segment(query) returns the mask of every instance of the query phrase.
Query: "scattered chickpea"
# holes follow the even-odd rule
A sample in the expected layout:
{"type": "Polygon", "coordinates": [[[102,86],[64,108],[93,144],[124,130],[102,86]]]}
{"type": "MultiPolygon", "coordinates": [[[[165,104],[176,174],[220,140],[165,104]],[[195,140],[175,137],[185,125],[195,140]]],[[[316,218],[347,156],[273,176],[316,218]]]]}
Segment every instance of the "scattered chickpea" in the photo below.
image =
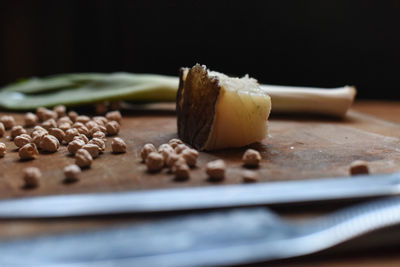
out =
{"type": "Polygon", "coordinates": [[[122,117],[120,112],[118,111],[109,111],[111,112],[107,112],[105,116],[106,117],[108,121],[115,121],[119,123],[121,123],[122,117]]]}
{"type": "Polygon", "coordinates": [[[170,153],[167,158],[166,161],[166,166],[170,168],[172,168],[176,162],[180,157],[181,156],[175,153],[170,153]]]}
{"type": "Polygon", "coordinates": [[[150,143],[146,144],[145,144],[142,148],[140,152],[142,160],[143,160],[144,163],[147,157],[151,152],[155,152],[157,151],[154,145],[150,143]]]}
{"type": "Polygon", "coordinates": [[[57,121],[57,125],[60,126],[61,124],[68,123],[70,125],[74,124],[73,123],[69,117],[67,116],[62,116],[64,117],[60,117],[57,121]]]}
{"type": "Polygon", "coordinates": [[[350,174],[353,175],[367,174],[369,173],[369,169],[367,163],[367,162],[360,160],[355,160],[357,161],[353,161],[350,166],[350,174]]]}
{"type": "Polygon", "coordinates": [[[65,132],[62,130],[58,128],[52,128],[49,130],[49,134],[57,138],[61,144],[65,137],[65,132]]]}
{"type": "Polygon", "coordinates": [[[182,158],[181,158],[174,164],[173,168],[173,172],[175,175],[175,179],[178,180],[185,180],[189,179],[190,175],[190,168],[182,158]]]}
{"type": "Polygon", "coordinates": [[[124,140],[118,137],[113,138],[113,139],[111,144],[113,153],[125,153],[127,148],[127,146],[124,140]]]}
{"type": "Polygon", "coordinates": [[[31,188],[36,187],[39,185],[39,181],[42,175],[40,170],[38,168],[34,167],[29,167],[24,169],[24,174],[23,178],[25,183],[25,187],[31,188]]]}
{"type": "Polygon", "coordinates": [[[44,116],[44,112],[45,114],[47,109],[43,107],[40,107],[36,109],[36,115],[39,120],[39,121],[43,121],[44,116]]]}
{"type": "Polygon", "coordinates": [[[0,137],[3,137],[5,133],[5,127],[3,123],[1,121],[0,124],[0,137]]]}
{"type": "Polygon", "coordinates": [[[58,105],[54,107],[53,110],[57,115],[58,118],[60,118],[66,115],[66,107],[63,105],[58,105]]]}
{"type": "Polygon", "coordinates": [[[258,181],[259,179],[257,173],[253,171],[247,170],[245,170],[242,175],[243,181],[245,183],[253,183],[258,181]]]}
{"type": "Polygon", "coordinates": [[[68,144],[67,149],[69,153],[74,155],[75,153],[85,145],[84,141],[80,139],[76,139],[72,141],[68,144]]]}
{"type": "Polygon", "coordinates": [[[60,124],[59,125],[59,129],[60,129],[65,132],[69,129],[71,129],[71,124],[67,123],[62,123],[60,124]]]}
{"type": "Polygon", "coordinates": [[[208,163],[207,162],[206,168],[206,172],[212,180],[220,180],[224,179],[225,174],[226,166],[225,162],[222,160],[216,160],[208,163]]]}
{"type": "Polygon", "coordinates": [[[19,125],[17,126],[13,126],[10,132],[11,137],[12,141],[16,136],[23,134],[26,134],[27,133],[25,129],[21,126],[19,125]]]}
{"type": "Polygon", "coordinates": [[[15,125],[15,121],[14,117],[8,115],[4,115],[0,117],[0,122],[2,122],[5,128],[6,129],[10,129],[15,125]]]}
{"type": "Polygon", "coordinates": [[[31,142],[32,140],[31,136],[27,134],[22,134],[14,138],[14,144],[19,148],[31,142]]]}
{"type": "Polygon", "coordinates": [[[42,137],[39,147],[44,151],[53,153],[58,151],[60,144],[58,140],[55,136],[51,135],[46,135],[42,137]]]}
{"type": "Polygon", "coordinates": [[[86,145],[89,141],[89,140],[85,135],[81,134],[80,134],[76,136],[75,136],[73,140],[79,139],[85,142],[86,145]]]}
{"type": "Polygon", "coordinates": [[[105,126],[101,125],[97,126],[99,127],[100,131],[106,134],[107,134],[107,130],[105,126]]]}
{"type": "Polygon", "coordinates": [[[71,182],[76,181],[79,179],[79,176],[81,172],[81,170],[79,166],[75,164],[71,164],[71,165],[66,166],[63,171],[67,182],[71,182]]]}
{"type": "Polygon", "coordinates": [[[48,131],[48,130],[52,128],[56,128],[57,126],[57,124],[55,120],[51,118],[52,119],[49,119],[45,121],[41,124],[42,127],[48,131]]]}
{"type": "Polygon", "coordinates": [[[145,163],[149,172],[155,172],[159,171],[163,168],[164,164],[164,161],[163,156],[156,152],[152,152],[147,155],[145,163]]]}
{"type": "Polygon", "coordinates": [[[170,140],[169,139],[168,143],[171,147],[175,149],[175,146],[176,148],[179,144],[183,144],[183,143],[180,139],[174,138],[170,140]]]}
{"type": "Polygon", "coordinates": [[[57,113],[51,110],[45,109],[43,113],[41,113],[41,117],[38,116],[41,121],[46,121],[50,119],[56,120],[58,117],[57,113]]]}
{"type": "Polygon", "coordinates": [[[6,146],[4,143],[0,142],[0,158],[4,157],[7,151],[7,147],[6,146]]]}
{"type": "Polygon", "coordinates": [[[103,139],[98,138],[94,138],[88,142],[91,144],[94,144],[98,146],[100,150],[100,151],[104,151],[105,149],[105,143],[103,139]]]}
{"type": "Polygon", "coordinates": [[[48,134],[47,131],[44,131],[39,130],[32,132],[31,137],[32,135],[32,139],[31,142],[37,145],[38,146],[39,146],[41,141],[44,136],[48,134]]]}
{"type": "Polygon", "coordinates": [[[258,167],[259,164],[262,158],[259,152],[253,149],[247,149],[243,155],[242,158],[243,161],[245,166],[250,167],[258,167]]]}
{"type": "Polygon", "coordinates": [[[99,125],[105,126],[108,121],[107,118],[106,118],[103,116],[95,116],[92,118],[94,122],[95,122],[99,125]]]}
{"type": "Polygon", "coordinates": [[[116,121],[111,121],[106,124],[106,126],[107,134],[111,136],[113,135],[117,135],[120,129],[120,126],[118,122],[116,121]]]}
{"type": "Polygon", "coordinates": [[[182,158],[185,159],[186,163],[191,167],[194,167],[196,165],[197,159],[199,155],[198,151],[197,150],[188,148],[189,149],[185,149],[181,154],[182,158]]]}
{"type": "Polygon", "coordinates": [[[47,130],[44,128],[38,125],[33,128],[33,132],[38,131],[43,131],[47,133],[47,130]]]}
{"type": "Polygon", "coordinates": [[[90,130],[93,129],[93,128],[98,126],[98,125],[95,121],[91,120],[86,123],[85,122],[85,126],[90,130]]]}
{"type": "Polygon", "coordinates": [[[25,114],[24,119],[24,125],[27,127],[31,127],[35,126],[38,120],[37,116],[34,114],[30,112],[29,112],[25,114]]]}
{"type": "Polygon", "coordinates": [[[65,133],[65,136],[64,140],[68,143],[72,141],[74,138],[74,137],[79,135],[79,133],[77,129],[75,128],[70,128],[72,129],[68,129],[65,133]]]}
{"type": "Polygon", "coordinates": [[[92,135],[92,138],[95,138],[104,139],[102,140],[106,139],[106,135],[102,132],[100,131],[96,131],[98,132],[94,132],[92,135]]]}
{"type": "Polygon", "coordinates": [[[93,144],[86,144],[81,148],[87,150],[89,152],[93,159],[97,158],[100,152],[100,148],[97,145],[93,144]]]}
{"type": "Polygon", "coordinates": [[[81,149],[78,150],[75,155],[75,163],[81,168],[87,168],[91,166],[93,159],[89,152],[86,150],[81,148],[81,149]]]}
{"type": "Polygon", "coordinates": [[[158,153],[160,153],[163,157],[164,161],[166,161],[170,153],[174,153],[174,149],[168,144],[164,144],[160,145],[158,149],[158,153]]]}
{"type": "Polygon", "coordinates": [[[79,122],[85,124],[90,121],[90,117],[89,117],[85,115],[81,115],[76,118],[75,122],[79,122]]]}
{"type": "Polygon", "coordinates": [[[77,117],[78,117],[78,113],[74,111],[69,111],[68,113],[68,117],[70,118],[72,122],[75,122],[77,117]]]}
{"type": "Polygon", "coordinates": [[[184,144],[180,144],[176,146],[175,149],[174,149],[177,154],[179,154],[183,152],[184,150],[188,148],[189,147],[184,144]]]}
{"type": "Polygon", "coordinates": [[[87,127],[85,126],[78,128],[77,129],[79,133],[84,135],[88,137],[89,135],[90,137],[90,133],[87,127]]]}
{"type": "Polygon", "coordinates": [[[26,160],[35,159],[38,155],[39,153],[35,144],[31,143],[28,143],[20,148],[18,152],[21,160],[26,160]]]}

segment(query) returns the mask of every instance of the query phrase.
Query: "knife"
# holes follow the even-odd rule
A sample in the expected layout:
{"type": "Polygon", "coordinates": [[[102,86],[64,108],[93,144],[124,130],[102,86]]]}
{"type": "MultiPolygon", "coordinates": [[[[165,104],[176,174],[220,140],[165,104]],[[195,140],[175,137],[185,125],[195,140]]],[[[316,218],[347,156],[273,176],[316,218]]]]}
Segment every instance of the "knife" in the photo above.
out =
{"type": "Polygon", "coordinates": [[[302,203],[345,200],[355,200],[369,198],[398,195],[400,191],[400,173],[380,175],[364,175],[341,178],[326,178],[297,181],[286,181],[251,184],[215,186],[191,188],[152,190],[106,193],[98,193],[50,196],[0,200],[0,218],[6,219],[19,218],[36,218],[104,215],[130,213],[148,213],[206,209],[252,206],[266,205],[270,206],[279,205],[290,205],[302,203]]]}
{"type": "MultiPolygon", "coordinates": [[[[400,223],[400,198],[387,198],[356,205],[319,218],[304,222],[294,222],[286,220],[266,208],[243,208],[175,216],[159,221],[155,221],[142,225],[133,225],[69,234],[44,236],[26,239],[0,242],[0,266],[68,266],[72,267],[149,266],[219,266],[281,259],[305,255],[318,252],[378,229],[386,229],[400,223]]],[[[391,236],[396,235],[392,230],[391,236]]]]}

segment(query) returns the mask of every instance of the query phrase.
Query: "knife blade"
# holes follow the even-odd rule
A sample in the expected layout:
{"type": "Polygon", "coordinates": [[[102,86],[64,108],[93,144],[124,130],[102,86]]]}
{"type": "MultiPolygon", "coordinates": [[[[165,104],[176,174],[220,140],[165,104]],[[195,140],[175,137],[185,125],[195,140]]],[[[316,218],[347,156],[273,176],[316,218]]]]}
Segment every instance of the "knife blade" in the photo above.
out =
{"type": "Polygon", "coordinates": [[[175,216],[159,221],[155,221],[142,225],[132,225],[68,234],[49,235],[25,239],[0,242],[0,266],[90,266],[94,267],[119,266],[214,266],[239,264],[288,258],[318,252],[378,229],[383,229],[400,223],[400,198],[386,198],[352,206],[322,217],[303,222],[294,222],[286,220],[266,208],[243,208],[175,216]]]}
{"type": "Polygon", "coordinates": [[[340,178],[327,178],[296,181],[287,181],[253,184],[214,186],[191,188],[152,190],[106,193],[97,193],[36,197],[0,200],[0,218],[37,218],[103,215],[129,213],[147,213],[236,207],[264,205],[287,205],[311,202],[316,202],[337,200],[358,199],[398,195],[400,191],[400,173],[380,175],[368,175],[340,178]]]}

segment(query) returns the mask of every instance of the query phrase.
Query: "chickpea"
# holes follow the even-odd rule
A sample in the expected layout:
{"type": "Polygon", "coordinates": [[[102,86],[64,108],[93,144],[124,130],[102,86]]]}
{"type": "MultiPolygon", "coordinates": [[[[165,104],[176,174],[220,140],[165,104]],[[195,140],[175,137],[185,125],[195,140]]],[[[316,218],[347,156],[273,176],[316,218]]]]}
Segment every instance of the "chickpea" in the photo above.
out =
{"type": "Polygon", "coordinates": [[[94,118],[93,116],[93,121],[94,121],[99,125],[105,126],[108,121],[107,118],[106,118],[103,116],[95,116],[94,118]]]}
{"type": "Polygon", "coordinates": [[[6,146],[4,143],[0,142],[0,158],[4,157],[7,151],[7,147],[6,146]]]}
{"type": "Polygon", "coordinates": [[[259,152],[253,149],[247,149],[243,155],[242,158],[243,161],[245,166],[250,167],[258,167],[259,164],[262,158],[259,152]]]}
{"type": "Polygon", "coordinates": [[[118,137],[115,138],[114,137],[111,144],[113,153],[125,153],[127,148],[127,146],[124,140],[118,137]]]}
{"type": "Polygon", "coordinates": [[[57,121],[57,125],[60,126],[62,124],[66,123],[70,125],[74,124],[73,123],[69,117],[67,116],[62,116],[64,117],[60,117],[57,121]]]}
{"type": "Polygon", "coordinates": [[[259,179],[257,173],[253,171],[247,170],[245,170],[242,175],[243,179],[243,182],[246,183],[253,183],[258,181],[259,179]]]}
{"type": "Polygon", "coordinates": [[[29,112],[25,114],[24,121],[24,125],[27,127],[33,127],[38,121],[38,119],[36,115],[30,112],[29,112]]]}
{"type": "Polygon", "coordinates": [[[75,136],[73,140],[79,139],[85,142],[86,145],[89,141],[89,140],[85,135],[81,134],[80,134],[76,136],[75,136]]]}
{"type": "Polygon", "coordinates": [[[170,140],[169,139],[168,143],[171,147],[175,149],[175,147],[176,147],[181,144],[183,144],[183,143],[180,139],[174,138],[170,140]]]}
{"type": "Polygon", "coordinates": [[[168,144],[164,144],[160,145],[158,149],[158,153],[160,153],[163,157],[163,158],[165,162],[168,157],[170,153],[174,153],[174,149],[168,144]]]}
{"type": "Polygon", "coordinates": [[[76,181],[79,179],[79,176],[81,172],[81,170],[79,166],[75,164],[73,164],[65,167],[63,171],[67,182],[71,182],[76,181]]]}
{"type": "Polygon", "coordinates": [[[186,149],[181,153],[182,157],[190,167],[194,167],[196,165],[197,159],[199,155],[198,151],[197,150],[188,148],[189,149],[186,149]]]}
{"type": "Polygon", "coordinates": [[[175,175],[175,179],[178,180],[186,180],[189,178],[190,174],[190,169],[186,162],[183,158],[180,157],[175,163],[172,169],[172,170],[175,175]]]}
{"type": "Polygon", "coordinates": [[[65,132],[70,129],[71,129],[71,124],[67,123],[63,123],[59,124],[59,129],[65,132]]]}
{"type": "Polygon", "coordinates": [[[217,160],[207,163],[206,169],[206,172],[209,176],[211,180],[220,180],[224,179],[225,175],[226,165],[224,161],[222,160],[217,160]]]}
{"type": "Polygon", "coordinates": [[[120,129],[120,126],[118,122],[116,121],[111,121],[106,124],[106,126],[107,134],[111,136],[113,135],[117,135],[120,129]]]}
{"type": "Polygon", "coordinates": [[[3,123],[1,121],[0,124],[0,137],[3,137],[5,133],[6,129],[5,131],[5,127],[3,123]]]}
{"type": "Polygon", "coordinates": [[[52,128],[56,128],[57,126],[57,124],[55,120],[51,118],[52,119],[49,119],[45,121],[41,124],[42,127],[48,131],[48,130],[52,128]]]}
{"type": "Polygon", "coordinates": [[[39,147],[43,150],[47,152],[51,152],[52,153],[57,152],[60,146],[60,144],[58,140],[55,136],[51,135],[44,135],[40,142],[40,146],[39,147]]]}
{"type": "Polygon", "coordinates": [[[38,168],[34,167],[29,167],[24,169],[24,174],[23,178],[25,183],[25,187],[30,188],[36,187],[39,185],[39,181],[42,175],[40,170],[38,168]]]}
{"type": "Polygon", "coordinates": [[[84,141],[80,139],[76,139],[72,141],[68,144],[67,149],[69,153],[74,155],[75,153],[85,145],[84,141]]]}
{"type": "Polygon", "coordinates": [[[140,152],[142,160],[143,160],[144,163],[147,157],[151,152],[155,152],[157,151],[154,145],[150,143],[144,145],[140,152]]]}
{"type": "Polygon", "coordinates": [[[65,136],[64,140],[68,143],[72,141],[73,140],[75,136],[79,136],[79,133],[77,129],[76,128],[72,128],[70,129],[69,129],[65,132],[65,136]]]}
{"type": "Polygon", "coordinates": [[[39,119],[39,121],[43,121],[41,122],[51,119],[57,119],[57,113],[51,110],[41,107],[36,110],[36,114],[39,119]]]}
{"type": "Polygon", "coordinates": [[[98,125],[95,121],[92,120],[88,121],[85,125],[89,130],[93,129],[93,128],[98,126],[98,125]]]}
{"type": "MultiPolygon", "coordinates": [[[[33,132],[38,131],[43,131],[47,133],[47,130],[42,127],[39,125],[38,125],[33,128],[33,132]]],[[[31,135],[33,138],[32,134],[31,135]]]]}
{"type": "Polygon", "coordinates": [[[367,162],[360,160],[355,160],[357,161],[353,161],[350,166],[350,174],[353,175],[367,174],[369,173],[369,169],[367,163],[367,162]]]}
{"type": "Polygon", "coordinates": [[[172,168],[178,160],[180,157],[181,156],[175,153],[170,153],[167,158],[166,162],[166,166],[170,168],[172,168]]]}
{"type": "Polygon", "coordinates": [[[23,134],[26,134],[27,133],[25,129],[21,126],[17,125],[19,126],[13,126],[10,132],[11,137],[12,141],[16,136],[23,134]]]}
{"type": "Polygon", "coordinates": [[[82,168],[87,168],[91,166],[93,159],[89,152],[86,150],[81,148],[81,149],[78,150],[75,155],[75,164],[82,168]]]}
{"type": "Polygon", "coordinates": [[[164,161],[163,156],[156,152],[152,152],[147,155],[145,163],[149,172],[156,172],[160,171],[163,167],[164,165],[164,161]]]}
{"type": "Polygon", "coordinates": [[[65,137],[65,132],[62,130],[58,128],[52,128],[49,130],[49,134],[57,138],[61,144],[65,137]]]}
{"type": "Polygon", "coordinates": [[[88,142],[91,144],[94,144],[98,146],[100,151],[101,152],[105,150],[105,143],[103,139],[98,138],[94,138],[88,142]]]}
{"type": "Polygon", "coordinates": [[[44,131],[39,130],[32,132],[31,137],[32,135],[32,140],[30,141],[36,145],[36,146],[40,146],[40,143],[43,137],[48,134],[47,131],[44,131]]]}
{"type": "Polygon", "coordinates": [[[108,121],[115,121],[119,123],[121,123],[122,117],[120,112],[118,111],[111,111],[107,113],[106,113],[105,117],[106,117],[108,121]]]}
{"type": "Polygon", "coordinates": [[[78,113],[74,111],[70,111],[69,113],[68,111],[68,117],[72,120],[70,121],[75,122],[78,116],[78,113]]]}
{"type": "Polygon", "coordinates": [[[98,138],[104,140],[106,139],[106,135],[102,132],[101,131],[97,131],[92,134],[92,138],[98,138]]]}
{"type": "Polygon", "coordinates": [[[11,129],[14,125],[15,127],[15,121],[14,117],[8,115],[4,115],[0,117],[0,122],[4,124],[5,129],[11,129]]]}
{"type": "Polygon", "coordinates": [[[28,160],[35,159],[38,155],[39,153],[35,144],[31,143],[28,143],[20,148],[18,152],[21,160],[28,160]]]}
{"type": "Polygon", "coordinates": [[[79,122],[85,124],[90,121],[90,117],[83,115],[81,115],[77,117],[75,121],[75,122],[79,122]]]}
{"type": "Polygon", "coordinates": [[[32,140],[31,136],[27,134],[22,134],[14,138],[14,144],[19,148],[31,142],[32,140]]]}
{"type": "Polygon", "coordinates": [[[86,144],[81,148],[87,150],[89,152],[93,159],[98,157],[99,153],[100,153],[100,149],[97,145],[93,144],[86,144]]]}
{"type": "Polygon", "coordinates": [[[187,148],[189,147],[184,144],[180,144],[176,146],[175,149],[174,149],[177,154],[181,154],[184,150],[189,149],[187,148]]]}
{"type": "Polygon", "coordinates": [[[63,105],[58,105],[54,107],[53,110],[57,115],[58,119],[59,118],[66,116],[66,107],[63,105]]]}

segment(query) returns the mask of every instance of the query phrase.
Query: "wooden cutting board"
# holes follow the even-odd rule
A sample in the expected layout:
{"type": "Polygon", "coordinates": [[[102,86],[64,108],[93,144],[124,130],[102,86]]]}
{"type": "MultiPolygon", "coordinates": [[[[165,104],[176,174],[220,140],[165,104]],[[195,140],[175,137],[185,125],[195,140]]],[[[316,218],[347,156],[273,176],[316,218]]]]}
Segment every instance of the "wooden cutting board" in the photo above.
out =
{"type": "MultiPolygon", "coordinates": [[[[0,198],[4,198],[41,195],[132,190],[181,187],[204,186],[242,183],[242,174],[245,169],[242,165],[241,157],[245,149],[232,149],[200,154],[197,167],[192,170],[190,180],[182,182],[175,181],[173,176],[166,169],[156,174],[146,173],[146,167],[141,161],[139,154],[140,148],[146,143],[151,142],[157,146],[176,136],[176,118],[171,109],[172,105],[161,110],[133,111],[125,114],[119,136],[125,140],[128,146],[128,153],[115,155],[111,153],[111,137],[107,142],[106,152],[94,161],[91,168],[83,172],[78,183],[64,184],[63,167],[74,162],[74,158],[68,155],[65,145],[55,154],[40,154],[36,160],[20,162],[16,147],[7,137],[0,138],[0,142],[5,142],[9,150],[4,158],[0,158],[0,198]],[[221,182],[209,182],[204,169],[207,162],[219,158],[224,159],[228,166],[225,180],[221,182]],[[43,176],[37,189],[23,189],[22,171],[29,166],[35,166],[41,169],[43,176]]],[[[281,180],[304,179],[335,176],[347,176],[350,163],[358,159],[368,161],[371,173],[387,173],[400,171],[400,125],[375,118],[352,110],[345,120],[332,120],[324,118],[290,117],[272,116],[269,123],[269,137],[260,143],[249,146],[260,151],[263,158],[261,166],[254,170],[259,174],[260,182],[281,180]]],[[[23,114],[13,114],[18,123],[22,124],[23,114]]]]}

